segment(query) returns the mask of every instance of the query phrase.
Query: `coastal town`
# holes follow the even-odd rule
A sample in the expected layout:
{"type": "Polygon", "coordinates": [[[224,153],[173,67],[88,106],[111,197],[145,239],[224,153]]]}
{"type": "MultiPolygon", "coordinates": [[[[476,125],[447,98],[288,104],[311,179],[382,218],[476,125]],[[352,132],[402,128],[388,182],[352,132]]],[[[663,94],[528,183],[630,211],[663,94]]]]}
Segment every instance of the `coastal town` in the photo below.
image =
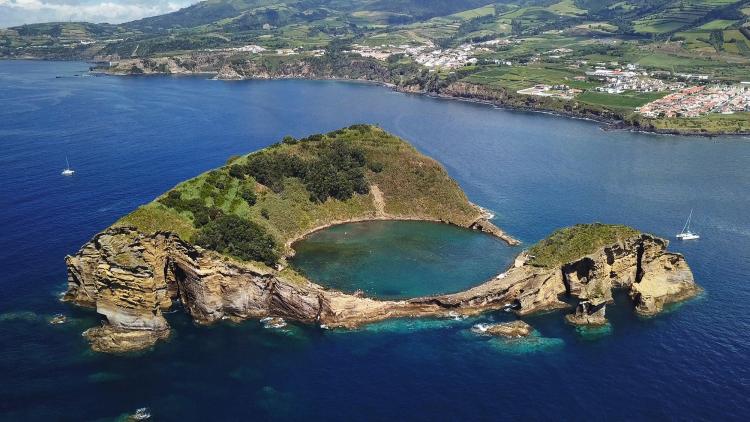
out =
{"type": "MultiPolygon", "coordinates": [[[[453,48],[441,48],[432,42],[405,44],[368,45],[352,43],[344,53],[387,63],[404,60],[417,64],[430,73],[449,75],[464,67],[475,71],[489,65],[510,75],[499,84],[507,83],[514,93],[523,96],[547,97],[568,101],[591,101],[591,94],[604,96],[593,98],[616,102],[618,98],[639,98],[638,103],[623,103],[622,109],[649,119],[670,118],[695,118],[711,114],[731,115],[737,113],[750,112],[750,82],[726,83],[707,75],[663,71],[646,68],[637,63],[606,62],[592,61],[571,57],[572,49],[556,48],[533,55],[527,62],[505,60],[500,53],[506,48],[527,42],[524,38],[504,37],[479,42],[465,43],[453,48]],[[549,75],[563,71],[565,76],[546,77],[546,69],[551,69],[549,75]],[[557,60],[554,66],[546,60],[557,60]]],[[[261,60],[266,56],[287,57],[324,57],[327,53],[325,49],[285,48],[269,48],[254,43],[243,46],[203,50],[209,54],[239,54],[261,60]]],[[[110,66],[118,64],[110,61],[110,66]]]]}
{"type": "Polygon", "coordinates": [[[363,57],[369,57],[381,60],[387,60],[390,56],[401,54],[411,58],[417,63],[431,70],[448,69],[454,69],[465,66],[476,64],[478,61],[477,55],[481,53],[491,51],[486,46],[479,43],[475,44],[463,44],[455,48],[450,48],[442,49],[438,48],[432,43],[414,46],[410,45],[397,45],[365,46],[357,44],[353,44],[353,49],[348,52],[358,54],[363,57]]]}
{"type": "MultiPolygon", "coordinates": [[[[401,55],[411,58],[415,62],[433,71],[438,70],[453,69],[478,63],[478,54],[490,52],[489,45],[501,45],[508,41],[502,40],[494,40],[490,42],[472,44],[468,43],[455,48],[440,49],[432,43],[417,45],[404,44],[400,45],[394,45],[390,44],[374,46],[368,46],[355,43],[351,45],[351,49],[344,52],[364,57],[384,61],[395,55],[401,55]]],[[[292,49],[291,48],[270,50],[260,45],[250,44],[246,46],[217,49],[207,49],[208,52],[226,52],[245,53],[253,55],[272,54],[283,56],[289,56],[299,54],[305,54],[315,56],[321,56],[325,54],[324,49],[306,50],[300,48],[292,49]]]]}
{"type": "MultiPolygon", "coordinates": [[[[736,85],[716,84],[710,85],[695,85],[695,82],[706,84],[711,82],[708,76],[678,73],[650,72],[633,63],[591,63],[581,60],[570,60],[570,67],[585,70],[582,75],[574,77],[573,81],[597,83],[593,91],[614,95],[630,93],[667,93],[664,97],[652,101],[640,107],[634,107],[635,111],[648,118],[669,117],[697,117],[711,113],[729,114],[750,111],[750,82],[736,85]]],[[[480,42],[463,44],[455,48],[440,49],[433,44],[415,46],[407,45],[366,46],[355,44],[350,52],[380,60],[386,60],[393,55],[400,54],[407,56],[431,71],[444,70],[454,70],[461,67],[476,65],[482,56],[492,52],[494,48],[523,41],[504,38],[480,42]]],[[[565,83],[552,84],[536,83],[531,86],[516,90],[517,94],[572,100],[585,91],[565,83]]],[[[557,48],[534,56],[531,61],[539,62],[543,56],[554,59],[564,59],[572,50],[565,48],[557,48]]],[[[495,60],[495,64],[513,66],[511,62],[495,60]]]]}
{"type": "Polygon", "coordinates": [[[686,87],[685,82],[670,82],[655,78],[645,71],[638,71],[638,66],[634,64],[627,65],[625,70],[619,68],[609,69],[598,63],[594,70],[586,72],[588,78],[604,81],[604,85],[597,87],[596,90],[610,94],[619,94],[627,91],[642,92],[652,92],[675,91],[686,87]]]}
{"type": "Polygon", "coordinates": [[[652,118],[661,117],[698,117],[710,113],[731,114],[750,111],[750,84],[744,83],[738,85],[724,86],[719,85],[711,86],[693,86],[668,95],[660,99],[651,102],[641,107],[637,111],[644,116],[652,118]]]}

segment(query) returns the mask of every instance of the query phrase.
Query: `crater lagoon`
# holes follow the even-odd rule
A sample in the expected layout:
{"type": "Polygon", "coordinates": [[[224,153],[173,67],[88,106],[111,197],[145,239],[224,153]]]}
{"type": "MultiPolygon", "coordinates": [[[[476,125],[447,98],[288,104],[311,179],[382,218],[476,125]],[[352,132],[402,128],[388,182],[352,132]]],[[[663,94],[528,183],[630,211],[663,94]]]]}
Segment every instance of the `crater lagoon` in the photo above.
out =
{"type": "MultiPolygon", "coordinates": [[[[0,61],[0,224],[2,239],[0,250],[0,420],[113,420],[148,406],[155,420],[482,419],[605,419],[624,414],[629,419],[747,419],[750,409],[750,138],[690,138],[603,130],[595,123],[547,115],[501,110],[483,105],[397,93],[375,85],[324,81],[265,81],[219,82],[196,77],[111,77],[87,75],[86,62],[0,61]],[[168,315],[175,335],[149,352],[119,357],[92,353],[79,333],[99,320],[97,314],[58,302],[66,283],[64,259],[104,227],[183,180],[223,164],[229,156],[263,148],[288,134],[298,137],[332,130],[355,123],[375,123],[409,141],[424,153],[442,162],[472,200],[496,213],[495,223],[528,246],[562,226],[591,221],[627,224],[672,240],[693,208],[693,227],[702,237],[696,242],[673,241],[670,249],[684,254],[705,294],[653,319],[638,319],[623,297],[607,312],[612,325],[604,332],[577,331],[558,312],[526,318],[538,331],[530,341],[512,343],[474,335],[469,330],[474,323],[510,320],[512,316],[502,311],[468,319],[400,320],[376,324],[351,332],[292,324],[282,329],[265,329],[258,321],[198,327],[180,312],[168,315]],[[59,312],[70,316],[68,324],[53,326],[47,320],[59,312]],[[60,177],[67,155],[76,175],[60,177]]],[[[349,264],[337,270],[330,261],[344,252],[331,243],[346,226],[318,233],[300,245],[321,241],[322,250],[299,253],[321,277],[337,272],[351,289],[371,288],[383,295],[412,295],[435,292],[413,288],[435,279],[434,289],[455,291],[502,270],[520,249],[487,243],[473,233],[451,250],[440,252],[438,245],[453,244],[455,233],[394,225],[369,244],[368,256],[347,256],[349,264]],[[361,284],[373,279],[372,268],[412,255],[420,264],[391,264],[389,278],[415,281],[409,285],[361,284]],[[396,256],[390,240],[412,230],[410,253],[396,256]],[[416,239],[439,250],[434,263],[424,257],[416,239]],[[441,256],[464,256],[459,265],[447,267],[441,256]]]]}
{"type": "Polygon", "coordinates": [[[295,254],[290,263],[312,281],[327,287],[349,293],[360,291],[367,296],[384,299],[401,299],[463,291],[475,286],[504,271],[513,261],[521,249],[508,247],[505,242],[491,235],[446,224],[417,221],[374,221],[339,225],[312,234],[294,244],[295,254]]]}

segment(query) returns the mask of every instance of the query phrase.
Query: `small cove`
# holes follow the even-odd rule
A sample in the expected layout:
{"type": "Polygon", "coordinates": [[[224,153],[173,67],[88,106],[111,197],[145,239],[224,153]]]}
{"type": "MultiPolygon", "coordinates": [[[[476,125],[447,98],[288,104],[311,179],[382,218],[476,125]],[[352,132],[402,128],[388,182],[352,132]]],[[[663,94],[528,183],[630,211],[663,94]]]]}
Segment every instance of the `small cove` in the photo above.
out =
{"type": "Polygon", "coordinates": [[[446,224],[416,221],[372,221],[339,225],[313,233],[295,244],[296,255],[291,260],[291,265],[317,283],[349,293],[361,290],[365,295],[385,299],[401,299],[422,296],[458,292],[479,284],[507,268],[520,249],[508,247],[502,240],[486,234],[446,224]]]}

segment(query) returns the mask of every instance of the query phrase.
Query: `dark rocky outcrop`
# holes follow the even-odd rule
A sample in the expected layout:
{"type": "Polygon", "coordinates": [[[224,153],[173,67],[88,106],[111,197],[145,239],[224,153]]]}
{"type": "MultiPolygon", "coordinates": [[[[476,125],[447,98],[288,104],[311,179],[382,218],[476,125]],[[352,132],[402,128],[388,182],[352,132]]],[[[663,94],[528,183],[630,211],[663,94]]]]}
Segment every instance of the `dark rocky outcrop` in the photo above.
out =
{"type": "Polygon", "coordinates": [[[482,335],[486,335],[509,338],[516,338],[527,337],[532,333],[533,329],[530,325],[520,320],[510,322],[493,324],[478,324],[473,327],[472,331],[482,335]]]}
{"type": "Polygon", "coordinates": [[[606,313],[606,302],[600,301],[595,301],[583,300],[576,305],[574,313],[566,315],[566,320],[571,323],[577,325],[591,325],[589,326],[603,325],[607,324],[606,313]]]}
{"type": "Polygon", "coordinates": [[[469,225],[470,230],[471,229],[480,231],[484,233],[490,234],[503,240],[511,246],[515,246],[520,244],[520,241],[510,236],[501,229],[489,221],[488,216],[483,216],[469,225]]]}

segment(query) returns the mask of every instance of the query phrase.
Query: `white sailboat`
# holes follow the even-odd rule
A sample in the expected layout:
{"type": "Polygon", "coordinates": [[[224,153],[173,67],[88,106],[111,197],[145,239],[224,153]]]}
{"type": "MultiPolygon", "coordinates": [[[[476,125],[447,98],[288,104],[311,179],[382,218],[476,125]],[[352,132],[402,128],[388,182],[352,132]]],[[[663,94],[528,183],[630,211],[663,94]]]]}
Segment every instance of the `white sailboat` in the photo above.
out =
{"type": "Polygon", "coordinates": [[[682,240],[693,240],[701,238],[698,234],[693,233],[690,229],[690,225],[692,217],[693,211],[691,208],[689,216],[681,232],[675,236],[682,240]]]}
{"type": "Polygon", "coordinates": [[[60,173],[64,176],[72,176],[75,172],[75,171],[71,169],[69,163],[67,155],[66,157],[66,168],[60,173]]]}

